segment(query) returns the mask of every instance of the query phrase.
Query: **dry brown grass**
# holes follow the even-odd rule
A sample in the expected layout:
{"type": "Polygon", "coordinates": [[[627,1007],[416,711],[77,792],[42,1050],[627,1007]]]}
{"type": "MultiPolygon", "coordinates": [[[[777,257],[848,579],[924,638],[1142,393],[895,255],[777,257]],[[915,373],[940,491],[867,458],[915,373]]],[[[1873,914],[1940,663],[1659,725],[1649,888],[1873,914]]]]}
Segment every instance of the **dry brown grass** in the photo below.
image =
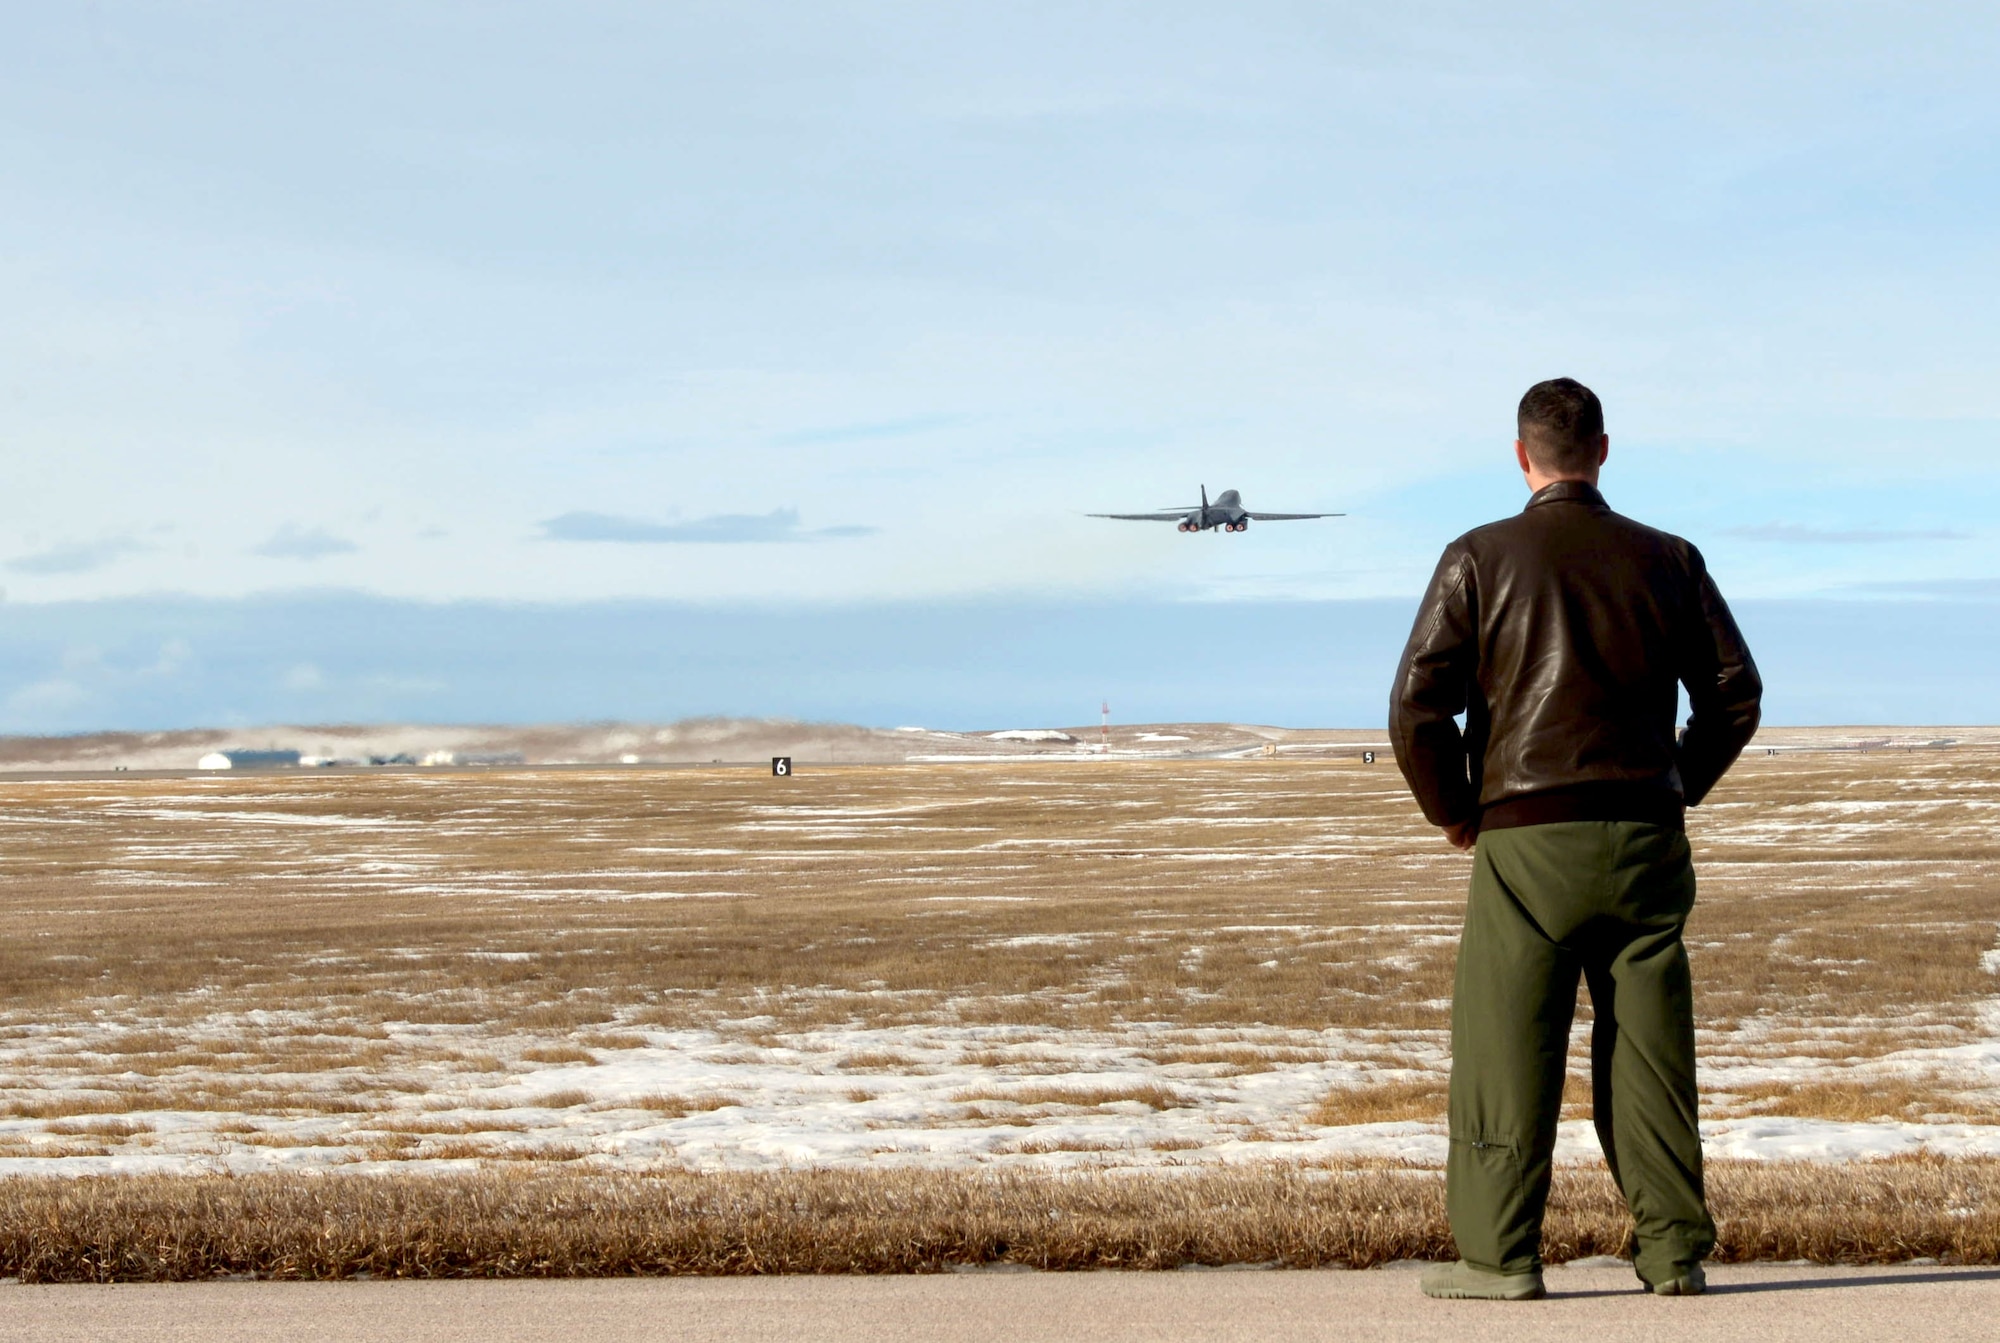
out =
{"type": "Polygon", "coordinates": [[[741,1104],[741,1098],[718,1093],[703,1093],[694,1095],[665,1095],[642,1096],[620,1103],[626,1106],[657,1113],[666,1118],[681,1118],[691,1114],[708,1112],[741,1104]]]}
{"type": "MultiPolygon", "coordinates": [[[[309,1135],[282,1130],[265,1130],[251,1129],[235,1134],[232,1141],[249,1147],[267,1149],[292,1149],[308,1147],[343,1147],[357,1145],[352,1138],[342,1135],[309,1135]]],[[[360,1146],[370,1146],[365,1141],[360,1146]]]]}
{"type": "Polygon", "coordinates": [[[908,1056],[888,1051],[860,1051],[848,1055],[840,1060],[836,1066],[843,1070],[906,1072],[916,1067],[916,1061],[908,1056]]]}
{"type": "Polygon", "coordinates": [[[491,1054],[478,1053],[467,1055],[453,1051],[444,1056],[445,1061],[465,1071],[477,1073],[489,1073],[505,1071],[506,1066],[503,1060],[491,1054]]]}
{"type": "Polygon", "coordinates": [[[506,1149],[500,1154],[511,1160],[532,1162],[565,1163],[580,1160],[590,1154],[586,1148],[572,1144],[539,1144],[530,1146],[518,1146],[506,1149]]]}
{"type": "Polygon", "coordinates": [[[1030,1075],[1049,1073],[1068,1073],[1075,1071],[1076,1061],[1071,1053],[1043,1048],[1018,1049],[1006,1048],[987,1048],[967,1051],[961,1054],[957,1061],[961,1065],[1005,1074],[1030,1075]]]}
{"type": "Polygon", "coordinates": [[[1186,1094],[1155,1084],[1097,1086],[1067,1085],[1032,1085],[990,1089],[972,1089],[953,1096],[955,1101],[967,1103],[983,1101],[1006,1102],[1021,1106],[1062,1106],[1080,1108],[1096,1108],[1115,1104],[1136,1103],[1156,1111],[1190,1107],[1198,1103],[1186,1094]]]}
{"type": "Polygon", "coordinates": [[[149,1107],[139,1103],[134,1093],[60,1093],[43,1096],[18,1096],[0,1102],[0,1112],[13,1117],[36,1119],[60,1119],[79,1115],[102,1114],[120,1114],[149,1107]]]}
{"type": "Polygon", "coordinates": [[[1050,1136],[1025,1138],[1001,1150],[1009,1154],[1028,1155],[1045,1155],[1057,1153],[1104,1153],[1133,1150],[1133,1144],[1125,1140],[1109,1138],[1093,1138],[1075,1135],[1054,1135],[1050,1136]]]}
{"type": "MultiPolygon", "coordinates": [[[[1210,1079],[1325,1062],[1307,1032],[1339,1027],[1364,1066],[1420,1070],[1442,1039],[1466,867],[1422,822],[1387,762],[1258,760],[866,767],[774,780],[736,771],[0,781],[0,1112],[57,1122],[162,1109],[265,1116],[370,1115],[522,1062],[583,1065],[599,1050],[640,1049],[650,1027],[715,1029],[760,1060],[818,1027],[1007,1026],[957,1061],[995,1069],[980,1112],[1083,1104],[1076,1083],[1037,1103],[1007,1079],[1074,1068],[1066,1033],[1137,1031],[1136,1058],[1210,1079]]],[[[1691,818],[1703,893],[1690,928],[1706,1052],[1813,1066],[1978,1039],[1980,1010],[2000,985],[1981,965],[2000,905],[2000,752],[1970,748],[1913,754],[1750,756],[1691,818]]],[[[1840,1077],[1724,1098],[1724,1113],[1990,1115],[1993,1098],[1913,1075],[1860,1085],[1840,1077]]],[[[1334,1094],[1312,1118],[1440,1116],[1441,1077],[1334,1094]]],[[[887,1049],[801,1063],[805,1068],[923,1072],[934,1065],[887,1049]]],[[[1182,1104],[1167,1082],[1141,1104],[1182,1104]]],[[[541,1104],[585,1105],[581,1090],[541,1104]]],[[[1572,1088],[1565,1114],[1589,1110],[1572,1088]]]]}
{"type": "Polygon", "coordinates": [[[1851,1122],[1878,1120],[1913,1122],[1947,1120],[2000,1125],[2000,1107],[1990,1095],[1968,1094],[1965,1078],[1954,1088],[1950,1080],[1933,1073],[1914,1076],[1862,1076],[1792,1082],[1760,1082],[1740,1085],[1728,1094],[1730,1104],[1717,1108],[1725,1114],[1768,1114],[1851,1122]]]}
{"type": "Polygon", "coordinates": [[[1186,1064],[1214,1068],[1223,1075],[1237,1075],[1271,1071],[1292,1065],[1326,1062],[1328,1055],[1324,1050],[1277,1046],[1177,1044],[1138,1051],[1141,1058],[1160,1065],[1186,1064]]]}
{"type": "Polygon", "coordinates": [[[1334,1088],[1310,1113],[1309,1122],[1322,1127],[1397,1121],[1436,1121],[1444,1117],[1447,1098],[1446,1078],[1434,1074],[1410,1078],[1391,1079],[1358,1086],[1334,1088]]]}
{"type": "Polygon", "coordinates": [[[104,1119],[85,1121],[64,1121],[47,1124],[45,1131],[55,1135],[83,1135],[105,1137],[128,1137],[154,1131],[154,1124],[126,1119],[104,1119]]]}
{"type": "MultiPolygon", "coordinates": [[[[635,1047],[634,1025],[688,1026],[756,1016],[780,1032],[833,1023],[888,1025],[946,1020],[1072,1028],[1139,1020],[1219,1027],[1434,1029],[1442,1026],[1465,869],[1418,817],[1391,766],[1336,760],[865,767],[774,781],[731,770],[549,775],[366,776],[0,783],[0,1023],[86,1022],[100,1008],[138,1028],[106,1046],[164,1067],[196,1066],[181,1021],[308,1004],[325,1019],[296,1057],[318,1069],[385,1066],[365,1049],[394,1021],[570,1036],[580,1048],[635,1047]]],[[[1927,1029],[1962,1039],[1993,985],[1977,958],[1991,942],[2000,836],[1980,807],[2000,794],[1995,752],[1966,748],[1921,754],[1749,757],[1692,819],[1704,892],[1691,929],[1706,1025],[1785,1020],[1806,1031],[1869,1020],[1900,1040],[1927,1029]]]]}
{"type": "Polygon", "coordinates": [[[425,1147],[424,1154],[427,1159],[440,1160],[489,1160],[499,1154],[496,1148],[486,1144],[461,1141],[457,1142],[434,1142],[425,1147]]]}
{"type": "MultiPolygon", "coordinates": [[[[1704,1118],[1770,1115],[1849,1122],[1958,1122],[2000,1125],[2000,1107],[1990,1095],[1978,1093],[1967,1078],[1952,1079],[1931,1073],[1915,1075],[1851,1076],[1832,1080],[1770,1081],[1736,1084],[1733,1090],[1703,1097],[1704,1118]]],[[[1306,1122],[1324,1127],[1394,1121],[1444,1122],[1447,1107],[1449,1079],[1440,1072],[1334,1088],[1312,1109],[1306,1122]]],[[[1593,1110],[1589,1077],[1574,1073],[1565,1079],[1562,1114],[1563,1119],[1590,1119],[1593,1110]]]]}
{"type": "MultiPolygon", "coordinates": [[[[951,1174],[922,1171],[626,1176],[552,1174],[512,1163],[476,1175],[423,1177],[154,1177],[12,1180],[0,1184],[0,1274],[29,1282],[203,1279],[232,1273],[303,1280],[369,1275],[415,1277],[928,1272],[999,1261],[1057,1270],[1267,1263],[1305,1267],[1451,1257],[1440,1179],[1385,1167],[1317,1168],[1288,1165],[1181,1172],[1171,1179],[1140,1180],[1108,1175],[951,1174]]],[[[1803,1259],[1821,1262],[1885,1262],[1929,1255],[1949,1263],[2000,1263],[2000,1162],[1922,1160],[1824,1166],[1783,1163],[1718,1164],[1709,1171],[1722,1260],[1803,1259]]],[[[1550,1262],[1629,1250],[1629,1219],[1606,1175],[1566,1170],[1557,1174],[1543,1248],[1550,1262]]]]}
{"type": "Polygon", "coordinates": [[[524,1131],[527,1126],[523,1121],[482,1116],[464,1117],[449,1117],[438,1115],[417,1115],[371,1121],[368,1127],[374,1131],[412,1134],[423,1136],[465,1135],[479,1133],[524,1131]]]}
{"type": "Polygon", "coordinates": [[[1075,1027],[1134,1017],[1217,1025],[1435,1024],[1448,975],[1454,893],[1435,889],[1429,845],[1406,800],[1382,792],[1390,776],[1346,764],[1285,764],[862,768],[818,775],[781,791],[736,771],[563,775],[559,788],[532,774],[0,784],[0,913],[15,932],[0,949],[0,1004],[19,1022],[111,1005],[149,1004],[130,1047],[168,1061],[185,1037],[164,1026],[183,1005],[199,1014],[320,1006],[333,1021],[480,1026],[578,1039],[640,1025],[687,1026],[760,1016],[789,1031],[827,1023],[893,1024],[947,1019],[1075,1027]],[[1414,919],[1437,926],[1432,943],[1372,923],[1414,919]],[[1197,827],[1192,848],[1171,829],[1182,818],[1197,827]],[[1293,925],[1331,923],[1337,933],[1300,933],[1293,925]],[[405,894],[416,872],[428,894],[405,894]],[[642,898],[681,891],[704,899],[642,898]]]}

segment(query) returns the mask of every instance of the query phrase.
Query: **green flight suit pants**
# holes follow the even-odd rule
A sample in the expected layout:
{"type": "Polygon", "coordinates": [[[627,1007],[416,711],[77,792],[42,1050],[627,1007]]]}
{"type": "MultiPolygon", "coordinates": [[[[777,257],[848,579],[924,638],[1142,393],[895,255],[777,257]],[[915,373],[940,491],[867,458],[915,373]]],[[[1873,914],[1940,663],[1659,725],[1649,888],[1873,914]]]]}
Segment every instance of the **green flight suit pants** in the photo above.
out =
{"type": "Polygon", "coordinates": [[[1635,1218],[1637,1273],[1649,1283],[1668,1279],[1712,1250],[1716,1233],[1705,1207],[1698,1128],[1691,979],[1682,931],[1696,894],[1687,837],[1676,827],[1648,823],[1583,821],[1493,830],[1479,836],[1455,978],[1446,1198],[1460,1257],[1479,1268],[1514,1274],[1540,1266],[1540,1241],[1579,977],[1588,983],[1595,1012],[1592,1061],[1595,1124],[1609,1167],[1635,1218]]]}

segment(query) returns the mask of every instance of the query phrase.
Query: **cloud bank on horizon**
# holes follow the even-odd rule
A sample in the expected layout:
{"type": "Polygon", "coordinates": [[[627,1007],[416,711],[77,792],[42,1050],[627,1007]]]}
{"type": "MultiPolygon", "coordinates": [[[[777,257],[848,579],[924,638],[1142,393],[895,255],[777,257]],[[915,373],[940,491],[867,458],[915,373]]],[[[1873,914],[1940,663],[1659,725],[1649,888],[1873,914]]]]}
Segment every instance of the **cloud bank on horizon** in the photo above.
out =
{"type": "MultiPolygon", "coordinates": [[[[1381,727],[1397,656],[1414,613],[1406,599],[1232,602],[1225,622],[1172,601],[1051,597],[770,607],[645,601],[429,603],[317,590],[230,600],[153,596],[6,607],[8,637],[0,642],[0,732],[45,733],[298,723],[664,721],[712,714],[972,729],[1070,727],[1091,722],[1107,698],[1118,722],[1237,721],[1299,726],[1381,727]]],[[[1994,654],[2000,650],[2000,602],[1989,592],[1962,600],[1746,600],[1735,607],[1768,680],[1767,723],[1968,724],[1995,721],[1994,654]]]]}

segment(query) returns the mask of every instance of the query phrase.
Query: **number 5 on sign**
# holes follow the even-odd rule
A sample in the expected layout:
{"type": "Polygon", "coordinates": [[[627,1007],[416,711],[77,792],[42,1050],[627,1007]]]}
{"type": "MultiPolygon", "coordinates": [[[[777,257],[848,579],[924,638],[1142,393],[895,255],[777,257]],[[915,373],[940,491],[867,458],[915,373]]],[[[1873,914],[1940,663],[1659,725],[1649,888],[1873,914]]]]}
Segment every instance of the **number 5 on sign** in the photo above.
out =
{"type": "Polygon", "coordinates": [[[1362,752],[1362,763],[1372,765],[1376,759],[1376,753],[1371,750],[1362,752]]]}
{"type": "Polygon", "coordinates": [[[788,777],[793,773],[792,757],[779,756],[772,758],[771,769],[773,777],[788,777]]]}

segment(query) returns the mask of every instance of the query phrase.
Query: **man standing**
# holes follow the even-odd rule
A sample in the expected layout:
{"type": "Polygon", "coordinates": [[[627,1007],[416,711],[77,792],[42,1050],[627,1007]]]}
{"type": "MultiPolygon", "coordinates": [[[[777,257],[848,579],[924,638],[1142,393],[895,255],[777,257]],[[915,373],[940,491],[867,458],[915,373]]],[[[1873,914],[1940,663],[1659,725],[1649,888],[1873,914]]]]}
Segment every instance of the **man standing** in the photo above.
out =
{"type": "Polygon", "coordinates": [[[1446,1203],[1461,1260],[1425,1273],[1428,1296],[1527,1299],[1543,1296],[1540,1239],[1579,976],[1588,983],[1596,1018],[1592,1038],[1593,1116],[1606,1158],[1636,1222],[1638,1276],[1657,1294],[1699,1294],[1715,1231],[1705,1207],[1698,1128],[1691,985],[1682,932],[1696,888],[1682,816],[1708,793],[1757,728],[1762,684],[1737,626],[1693,545],[1613,513],[1595,486],[1610,446],[1597,396],[1567,377],[1535,384],[1519,403],[1516,459],[1533,494],[1522,514],[1472,531],[1445,548],[1398,669],[1389,718],[1397,761],[1425,815],[1457,847],[1476,851],[1454,989],[1446,1203]],[[1676,740],[1677,682],[1690,696],[1689,724],[1676,740]]]}

